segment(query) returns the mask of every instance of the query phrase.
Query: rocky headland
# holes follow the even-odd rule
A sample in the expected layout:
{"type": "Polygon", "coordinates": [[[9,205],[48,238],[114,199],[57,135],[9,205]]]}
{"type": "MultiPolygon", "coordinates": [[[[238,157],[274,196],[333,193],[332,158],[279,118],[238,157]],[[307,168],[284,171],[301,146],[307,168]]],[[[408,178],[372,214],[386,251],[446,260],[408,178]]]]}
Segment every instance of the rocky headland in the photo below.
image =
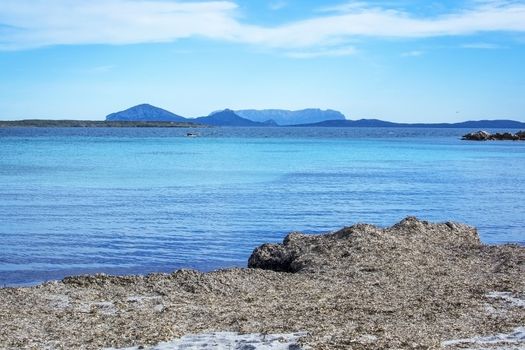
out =
{"type": "Polygon", "coordinates": [[[509,132],[501,133],[494,133],[492,134],[488,132],[480,130],[480,131],[470,133],[463,135],[462,140],[477,141],[492,141],[496,140],[525,141],[525,131],[520,131],[514,134],[509,132]]]}
{"type": "Polygon", "coordinates": [[[205,348],[232,340],[231,349],[460,349],[525,349],[525,247],[514,245],[487,245],[481,243],[475,228],[452,222],[435,224],[410,217],[387,229],[361,223],[324,235],[289,234],[281,244],[266,244],[256,248],[249,260],[249,268],[220,270],[207,273],[182,269],[171,274],[154,274],[146,276],[111,276],[103,275],[68,277],[63,280],[26,288],[0,288],[0,349],[87,349],[118,348],[147,349],[166,340],[174,342],[157,345],[156,349],[192,348],[192,344],[205,348]]]}

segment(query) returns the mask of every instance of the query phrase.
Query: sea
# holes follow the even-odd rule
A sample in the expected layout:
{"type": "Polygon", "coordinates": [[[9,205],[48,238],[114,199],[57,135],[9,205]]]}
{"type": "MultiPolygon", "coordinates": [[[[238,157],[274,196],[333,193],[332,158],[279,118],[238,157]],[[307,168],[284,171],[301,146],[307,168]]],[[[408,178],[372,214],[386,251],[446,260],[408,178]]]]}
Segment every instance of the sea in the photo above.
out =
{"type": "Polygon", "coordinates": [[[26,286],[73,275],[97,273],[118,274],[141,274],[172,271],[183,268],[207,271],[222,268],[245,267],[253,248],[267,242],[280,242],[289,232],[322,233],[363,222],[388,227],[409,215],[435,222],[456,221],[475,226],[483,242],[490,244],[505,243],[525,244],[525,142],[499,141],[483,142],[461,141],[461,135],[474,130],[417,128],[306,128],[296,127],[236,128],[218,127],[193,129],[175,128],[0,128],[0,286],[26,286]],[[199,136],[187,137],[188,132],[199,136]]]}

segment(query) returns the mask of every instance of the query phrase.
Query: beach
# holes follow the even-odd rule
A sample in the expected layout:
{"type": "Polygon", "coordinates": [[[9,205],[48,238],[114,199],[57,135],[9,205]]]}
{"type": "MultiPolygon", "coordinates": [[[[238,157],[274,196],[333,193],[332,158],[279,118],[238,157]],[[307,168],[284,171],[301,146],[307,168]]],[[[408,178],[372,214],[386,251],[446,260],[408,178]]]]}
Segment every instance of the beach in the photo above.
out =
{"type": "Polygon", "coordinates": [[[523,330],[525,323],[525,247],[517,245],[487,245],[480,242],[475,228],[457,223],[431,223],[410,217],[386,229],[360,223],[324,235],[289,234],[282,244],[265,244],[255,249],[249,260],[249,268],[224,269],[205,273],[192,270],[179,270],[172,273],[131,276],[90,275],[73,277],[32,287],[0,289],[0,349],[94,349],[149,348],[163,342],[190,341],[209,341],[231,339],[230,348],[264,348],[263,340],[275,337],[285,342],[289,349],[454,349],[458,348],[485,349],[519,349],[525,346],[523,330]],[[249,343],[234,340],[249,339],[249,343]]]}
{"type": "Polygon", "coordinates": [[[0,350],[512,350],[525,349],[525,0],[395,1],[183,0],[0,0],[0,350]]]}

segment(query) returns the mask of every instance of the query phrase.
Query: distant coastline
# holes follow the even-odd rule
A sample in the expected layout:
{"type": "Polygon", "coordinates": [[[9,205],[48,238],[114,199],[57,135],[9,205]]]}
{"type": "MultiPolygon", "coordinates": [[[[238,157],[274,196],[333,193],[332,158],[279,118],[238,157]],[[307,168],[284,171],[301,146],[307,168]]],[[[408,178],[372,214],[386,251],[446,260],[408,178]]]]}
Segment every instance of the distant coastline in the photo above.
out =
{"type": "Polygon", "coordinates": [[[397,123],[378,120],[363,119],[359,120],[330,120],[322,122],[309,124],[284,125],[257,123],[258,122],[238,124],[227,120],[214,119],[212,123],[207,124],[205,120],[199,120],[199,123],[187,122],[153,121],[119,121],[97,120],[61,120],[39,119],[26,119],[20,120],[0,121],[0,128],[21,127],[69,128],[183,128],[234,127],[315,127],[325,128],[329,127],[346,128],[433,128],[445,129],[447,128],[454,129],[513,129],[520,130],[525,129],[525,123],[511,120],[484,120],[453,123],[397,123]]]}
{"type": "Polygon", "coordinates": [[[53,120],[27,119],[25,120],[0,121],[0,128],[19,127],[27,127],[66,128],[105,128],[109,127],[114,128],[124,128],[131,127],[135,128],[148,127],[177,128],[209,127],[207,125],[185,122],[150,121],[115,121],[93,120],[53,120]]]}
{"type": "Polygon", "coordinates": [[[331,120],[310,124],[294,125],[297,127],[372,127],[395,128],[442,128],[480,129],[484,128],[495,129],[521,129],[525,128],[525,122],[521,122],[512,120],[485,120],[469,121],[453,123],[399,123],[384,121],[376,119],[362,119],[358,120],[331,120]]]}
{"type": "Polygon", "coordinates": [[[240,127],[348,127],[359,128],[363,127],[384,128],[464,128],[481,129],[485,128],[492,129],[525,129],[525,122],[510,120],[482,120],[451,123],[399,123],[375,119],[362,119],[352,120],[348,119],[340,112],[333,110],[323,110],[316,108],[311,108],[295,111],[274,109],[252,110],[235,110],[227,109],[213,112],[206,116],[194,118],[187,118],[158,107],[147,104],[140,104],[118,112],[112,113],[106,116],[105,120],[72,120],[28,119],[22,120],[0,121],[0,127],[152,127],[213,127],[217,126],[240,127]]]}

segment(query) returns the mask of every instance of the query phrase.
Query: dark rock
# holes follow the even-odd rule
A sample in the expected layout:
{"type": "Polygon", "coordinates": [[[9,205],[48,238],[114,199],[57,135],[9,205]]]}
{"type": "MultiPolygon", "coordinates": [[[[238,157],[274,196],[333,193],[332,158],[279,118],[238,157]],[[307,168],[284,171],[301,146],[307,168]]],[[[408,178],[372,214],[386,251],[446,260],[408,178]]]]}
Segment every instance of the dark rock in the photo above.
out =
{"type": "Polygon", "coordinates": [[[248,267],[284,272],[296,272],[294,268],[292,268],[292,263],[295,259],[294,252],[279,244],[265,244],[256,248],[250,257],[248,263],[248,267]]]}
{"type": "Polygon", "coordinates": [[[462,138],[462,140],[483,141],[486,141],[491,139],[491,134],[485,131],[481,131],[481,130],[476,132],[465,134],[462,138]]]}
{"type": "Polygon", "coordinates": [[[498,140],[509,140],[514,141],[519,139],[519,137],[518,136],[508,132],[504,132],[506,133],[496,133],[492,135],[491,134],[491,139],[498,140]]]}
{"type": "Polygon", "coordinates": [[[478,141],[497,140],[511,140],[509,141],[525,140],[525,132],[521,131],[515,134],[508,132],[491,134],[485,131],[476,131],[478,132],[469,133],[463,136],[462,140],[478,141]]]}

